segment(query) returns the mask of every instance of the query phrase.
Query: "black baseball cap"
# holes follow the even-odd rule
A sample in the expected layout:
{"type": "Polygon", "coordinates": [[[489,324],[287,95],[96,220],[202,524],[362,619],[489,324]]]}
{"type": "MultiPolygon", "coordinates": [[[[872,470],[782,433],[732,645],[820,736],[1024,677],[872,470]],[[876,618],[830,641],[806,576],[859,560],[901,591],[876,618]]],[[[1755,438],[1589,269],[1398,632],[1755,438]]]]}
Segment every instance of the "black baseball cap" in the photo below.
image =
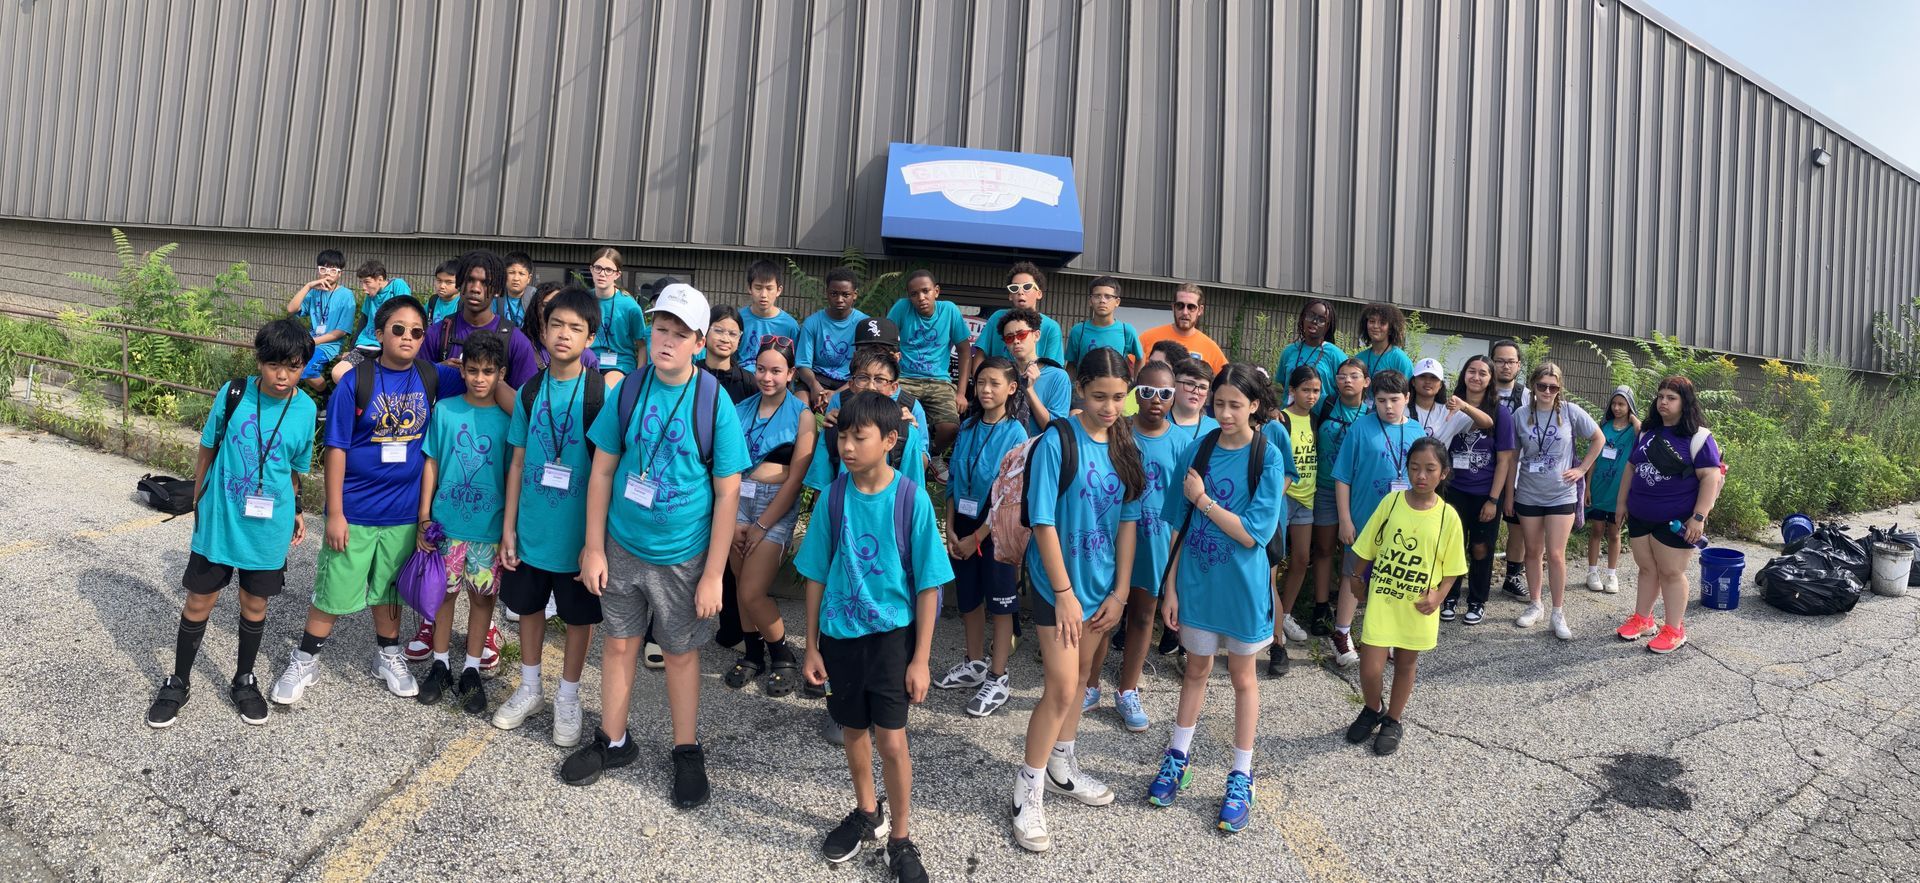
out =
{"type": "Polygon", "coordinates": [[[853,342],[856,346],[863,345],[882,345],[897,349],[899,345],[899,332],[895,323],[884,317],[869,317],[859,320],[853,331],[853,342]]]}

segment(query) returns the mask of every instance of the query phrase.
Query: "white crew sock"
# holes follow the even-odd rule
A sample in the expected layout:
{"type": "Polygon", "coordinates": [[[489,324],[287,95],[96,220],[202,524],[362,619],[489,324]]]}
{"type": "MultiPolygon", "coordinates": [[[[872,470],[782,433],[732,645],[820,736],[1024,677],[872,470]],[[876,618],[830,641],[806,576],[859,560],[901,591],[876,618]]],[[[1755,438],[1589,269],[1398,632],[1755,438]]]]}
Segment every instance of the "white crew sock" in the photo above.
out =
{"type": "Polygon", "coordinates": [[[1252,749],[1243,749],[1236,747],[1233,750],[1232,770],[1242,772],[1251,775],[1252,749]]]}
{"type": "Polygon", "coordinates": [[[1191,745],[1197,727],[1183,727],[1176,724],[1173,730],[1171,747],[1175,750],[1191,756],[1191,745]]]}
{"type": "Polygon", "coordinates": [[[577,700],[579,687],[579,681],[569,681],[563,678],[559,681],[558,696],[560,700],[577,700]]]}
{"type": "Polygon", "coordinates": [[[450,652],[436,652],[434,655],[434,659],[441,664],[450,665],[450,652]]]}
{"type": "Polygon", "coordinates": [[[481,664],[480,656],[466,655],[463,669],[478,670],[481,664]]]}
{"type": "Polygon", "coordinates": [[[538,694],[541,690],[541,666],[537,664],[533,665],[521,664],[521,677],[520,690],[538,694]]]}

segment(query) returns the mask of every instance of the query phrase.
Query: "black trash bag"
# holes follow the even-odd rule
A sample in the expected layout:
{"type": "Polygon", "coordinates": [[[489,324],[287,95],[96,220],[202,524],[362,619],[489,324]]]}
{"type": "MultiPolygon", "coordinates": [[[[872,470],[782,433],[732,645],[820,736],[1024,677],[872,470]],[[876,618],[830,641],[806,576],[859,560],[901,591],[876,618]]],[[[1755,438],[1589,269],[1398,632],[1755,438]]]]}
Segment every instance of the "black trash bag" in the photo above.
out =
{"type": "MultiPolygon", "coordinates": [[[[1876,543],[1882,542],[1905,545],[1920,552],[1920,534],[1910,530],[1902,531],[1897,524],[1885,529],[1874,527],[1869,528],[1869,540],[1866,547],[1871,548],[1876,543]]],[[[1915,563],[1910,571],[1909,586],[1920,586],[1920,556],[1916,556],[1915,563]]]]}
{"type": "Polygon", "coordinates": [[[1871,576],[1871,560],[1866,546],[1848,535],[1841,526],[1830,523],[1821,523],[1798,549],[1791,550],[1791,555],[1806,552],[1817,552],[1830,564],[1851,572],[1858,582],[1865,586],[1871,576]]]}
{"type": "Polygon", "coordinates": [[[1865,589],[1865,582],[1831,552],[1803,547],[1799,552],[1770,560],[1757,574],[1755,580],[1762,590],[1762,598],[1772,606],[1793,614],[1811,616],[1843,614],[1853,609],[1865,589]]]}

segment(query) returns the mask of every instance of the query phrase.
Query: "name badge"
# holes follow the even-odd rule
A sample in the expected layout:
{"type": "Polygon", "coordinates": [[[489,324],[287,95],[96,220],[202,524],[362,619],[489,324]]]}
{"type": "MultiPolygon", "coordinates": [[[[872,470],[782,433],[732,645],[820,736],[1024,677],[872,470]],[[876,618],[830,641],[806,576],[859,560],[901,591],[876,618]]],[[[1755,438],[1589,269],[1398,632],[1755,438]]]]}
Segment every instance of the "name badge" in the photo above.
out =
{"type": "Polygon", "coordinates": [[[404,463],[407,459],[407,444],[403,442],[386,442],[381,444],[381,463],[404,463]]]}
{"type": "Polygon", "coordinates": [[[960,515],[972,518],[978,518],[980,510],[980,501],[963,498],[957,498],[957,509],[960,515]]]}
{"type": "Polygon", "coordinates": [[[1531,474],[1540,474],[1548,472],[1550,464],[1544,459],[1527,460],[1526,467],[1526,471],[1531,474]]]}
{"type": "Polygon", "coordinates": [[[1618,453],[1617,449],[1611,445],[1607,445],[1601,453],[1601,458],[1607,460],[1613,460],[1617,459],[1618,453]]]}
{"type": "Polygon", "coordinates": [[[1390,483],[1390,491],[1408,491],[1411,487],[1406,479],[1396,479],[1390,483]]]}
{"type": "Polygon", "coordinates": [[[1471,458],[1469,454],[1459,453],[1452,456],[1452,467],[1457,470],[1471,468],[1471,458]]]}
{"type": "Polygon", "coordinates": [[[627,476],[624,495],[629,500],[643,508],[650,509],[653,504],[659,488],[659,482],[649,479],[644,479],[638,474],[629,472],[627,476]]]}
{"type": "Polygon", "coordinates": [[[248,518],[271,519],[273,514],[275,499],[271,496],[256,494],[248,494],[245,498],[244,516],[248,518]]]}
{"type": "Polygon", "coordinates": [[[542,487],[564,490],[570,489],[571,473],[571,468],[562,464],[554,463],[548,463],[543,466],[540,482],[542,487]]]}
{"type": "Polygon", "coordinates": [[[740,487],[740,498],[749,500],[756,499],[758,496],[761,483],[751,480],[742,480],[740,487]]]}

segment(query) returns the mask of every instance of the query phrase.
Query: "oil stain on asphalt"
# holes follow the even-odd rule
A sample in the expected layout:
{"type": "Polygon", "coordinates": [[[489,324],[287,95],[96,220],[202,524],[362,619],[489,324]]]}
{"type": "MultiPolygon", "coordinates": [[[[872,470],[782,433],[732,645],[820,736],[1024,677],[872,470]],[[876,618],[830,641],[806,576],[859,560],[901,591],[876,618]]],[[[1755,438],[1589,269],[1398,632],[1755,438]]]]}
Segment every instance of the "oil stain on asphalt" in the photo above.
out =
{"type": "Polygon", "coordinates": [[[1601,770],[1607,784],[1603,797],[1630,808],[1686,811],[1692,809],[1693,801],[1691,794],[1676,783],[1685,771],[1683,765],[1673,757],[1636,753],[1615,754],[1601,770]]]}

